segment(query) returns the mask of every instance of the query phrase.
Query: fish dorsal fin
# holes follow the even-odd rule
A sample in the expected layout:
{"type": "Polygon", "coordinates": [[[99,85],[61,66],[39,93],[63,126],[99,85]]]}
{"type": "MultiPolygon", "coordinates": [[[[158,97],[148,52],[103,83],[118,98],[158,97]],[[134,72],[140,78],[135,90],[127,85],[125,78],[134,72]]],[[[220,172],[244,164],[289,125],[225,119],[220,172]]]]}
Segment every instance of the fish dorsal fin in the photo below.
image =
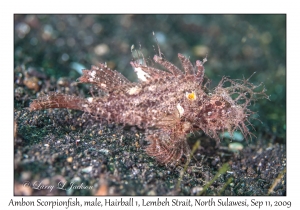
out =
{"type": "Polygon", "coordinates": [[[103,63],[99,65],[101,66],[92,66],[91,69],[82,71],[83,74],[78,80],[79,83],[88,83],[96,85],[97,87],[106,92],[109,93],[121,87],[125,88],[125,87],[129,88],[135,85],[131,82],[125,77],[122,74],[115,70],[110,69],[103,63]]]}
{"type": "Polygon", "coordinates": [[[171,72],[172,74],[176,76],[177,75],[182,75],[183,73],[180,69],[170,62],[163,58],[159,56],[155,55],[153,59],[156,63],[158,63],[164,67],[165,67],[167,71],[171,72]]]}
{"type": "Polygon", "coordinates": [[[139,64],[135,62],[131,62],[130,64],[131,64],[134,70],[137,74],[138,78],[140,82],[149,82],[153,80],[169,76],[173,75],[169,72],[154,68],[155,67],[150,67],[145,65],[139,64]]]}
{"type": "Polygon", "coordinates": [[[188,58],[187,58],[183,55],[179,53],[178,54],[178,58],[179,58],[181,62],[186,75],[194,75],[195,73],[194,68],[192,64],[188,58]]]}

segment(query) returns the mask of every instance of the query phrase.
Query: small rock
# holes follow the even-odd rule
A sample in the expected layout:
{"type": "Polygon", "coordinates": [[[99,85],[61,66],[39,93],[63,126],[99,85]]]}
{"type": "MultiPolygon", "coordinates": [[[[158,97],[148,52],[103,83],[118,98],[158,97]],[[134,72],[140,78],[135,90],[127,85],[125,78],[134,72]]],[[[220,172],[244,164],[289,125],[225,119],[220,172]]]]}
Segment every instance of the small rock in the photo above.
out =
{"type": "Polygon", "coordinates": [[[40,88],[40,84],[39,84],[40,82],[38,78],[36,77],[25,77],[24,81],[23,82],[25,86],[29,89],[31,89],[35,91],[36,92],[38,92],[40,88]]]}
{"type": "Polygon", "coordinates": [[[153,190],[152,190],[146,194],[150,196],[155,196],[156,194],[157,193],[153,190]]]}
{"type": "Polygon", "coordinates": [[[88,166],[90,167],[87,167],[83,169],[82,170],[83,173],[90,173],[91,172],[93,167],[92,166],[88,166]]]}
{"type": "Polygon", "coordinates": [[[240,143],[236,142],[234,143],[230,143],[228,147],[229,147],[230,150],[234,152],[239,151],[243,149],[243,145],[240,143]]]}
{"type": "Polygon", "coordinates": [[[192,188],[191,193],[192,195],[196,195],[202,191],[203,189],[203,187],[197,186],[192,188]]]}
{"type": "Polygon", "coordinates": [[[64,77],[62,77],[58,79],[57,84],[57,85],[61,86],[66,87],[70,86],[70,80],[69,82],[68,78],[64,77]]]}
{"type": "Polygon", "coordinates": [[[237,141],[243,141],[244,139],[244,138],[242,134],[242,133],[235,131],[232,135],[228,132],[225,132],[221,134],[221,137],[226,138],[227,138],[237,141]]]}
{"type": "Polygon", "coordinates": [[[71,181],[71,183],[80,183],[81,182],[81,178],[79,177],[74,177],[71,181]]]}
{"type": "Polygon", "coordinates": [[[67,162],[71,163],[73,161],[73,157],[68,157],[67,160],[67,162]]]}

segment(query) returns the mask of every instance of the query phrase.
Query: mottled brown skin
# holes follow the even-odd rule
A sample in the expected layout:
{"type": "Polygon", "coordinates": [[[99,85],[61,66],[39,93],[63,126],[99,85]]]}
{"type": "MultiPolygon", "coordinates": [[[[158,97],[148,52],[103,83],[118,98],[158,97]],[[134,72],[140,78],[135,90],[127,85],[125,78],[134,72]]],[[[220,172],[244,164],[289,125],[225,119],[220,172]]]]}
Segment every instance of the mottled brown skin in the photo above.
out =
{"type": "Polygon", "coordinates": [[[245,80],[231,80],[225,77],[221,81],[217,87],[209,93],[203,83],[204,73],[204,69],[203,62],[197,60],[195,67],[187,58],[178,53],[184,72],[160,56],[154,56],[154,61],[164,67],[166,71],[161,70],[134,62],[130,62],[139,77],[140,83],[135,83],[131,82],[122,75],[116,71],[109,69],[106,65],[102,64],[98,67],[92,66],[91,70],[83,70],[83,75],[77,80],[82,83],[91,83],[104,92],[103,96],[95,97],[87,99],[55,93],[37,99],[32,102],[30,106],[30,110],[36,110],[50,108],[65,108],[81,110],[99,120],[103,120],[120,124],[136,126],[146,130],[147,139],[150,143],[146,149],[147,154],[153,157],[159,162],[165,164],[172,164],[179,160],[184,154],[188,158],[191,152],[186,139],[187,134],[201,130],[211,137],[219,140],[219,132],[229,131],[231,134],[236,130],[240,130],[246,137],[251,135],[247,127],[248,121],[248,116],[252,114],[248,107],[258,94],[265,97],[264,90],[258,93],[253,90],[258,87],[245,80]],[[224,83],[229,83],[228,87],[223,87],[224,83]]]}

